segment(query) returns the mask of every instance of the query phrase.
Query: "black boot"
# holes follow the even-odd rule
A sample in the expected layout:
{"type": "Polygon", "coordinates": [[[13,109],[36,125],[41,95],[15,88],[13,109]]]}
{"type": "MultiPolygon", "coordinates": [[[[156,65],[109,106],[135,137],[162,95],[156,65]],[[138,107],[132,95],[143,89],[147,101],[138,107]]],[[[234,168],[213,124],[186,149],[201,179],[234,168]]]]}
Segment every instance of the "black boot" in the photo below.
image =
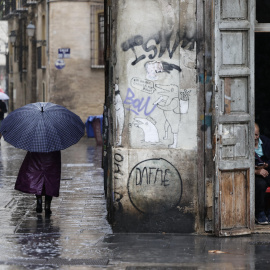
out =
{"type": "Polygon", "coordinates": [[[40,195],[36,195],[37,203],[36,207],[36,211],[37,213],[41,213],[42,211],[42,196],[40,195]]]}
{"type": "Polygon", "coordinates": [[[52,196],[50,196],[46,195],[45,198],[45,214],[50,215],[52,212],[50,208],[52,199],[52,196]]]}

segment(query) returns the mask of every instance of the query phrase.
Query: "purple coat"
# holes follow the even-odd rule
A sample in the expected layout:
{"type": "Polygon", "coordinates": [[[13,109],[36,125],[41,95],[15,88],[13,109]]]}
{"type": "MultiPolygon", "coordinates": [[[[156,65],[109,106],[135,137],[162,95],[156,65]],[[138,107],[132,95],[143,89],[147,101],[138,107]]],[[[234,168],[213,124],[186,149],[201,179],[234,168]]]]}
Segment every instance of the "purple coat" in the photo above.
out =
{"type": "Polygon", "coordinates": [[[61,154],[59,150],[54,152],[44,153],[31,152],[27,152],[18,174],[17,180],[15,184],[15,189],[23,192],[28,193],[39,195],[47,195],[57,197],[59,196],[60,183],[61,173],[61,154]]]}

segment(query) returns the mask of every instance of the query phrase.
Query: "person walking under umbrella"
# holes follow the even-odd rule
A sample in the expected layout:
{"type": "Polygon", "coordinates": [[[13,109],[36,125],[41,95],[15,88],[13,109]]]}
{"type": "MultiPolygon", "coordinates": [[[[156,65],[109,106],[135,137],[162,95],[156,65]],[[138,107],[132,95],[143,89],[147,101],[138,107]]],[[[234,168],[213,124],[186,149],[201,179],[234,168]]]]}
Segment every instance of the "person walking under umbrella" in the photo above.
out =
{"type": "Polygon", "coordinates": [[[20,168],[17,179],[15,185],[15,189],[26,193],[35,194],[37,201],[36,212],[41,214],[42,210],[42,196],[45,196],[45,214],[51,214],[51,205],[52,197],[58,197],[59,195],[60,184],[61,174],[61,155],[60,151],[56,151],[47,153],[31,152],[28,151],[20,168]]]}
{"type": "Polygon", "coordinates": [[[78,142],[85,133],[85,126],[79,116],[62,106],[48,102],[38,102],[26,105],[12,112],[4,119],[0,128],[0,132],[6,141],[16,147],[28,151],[21,165],[15,185],[15,189],[26,193],[35,194],[37,199],[36,212],[41,214],[42,210],[42,196],[45,196],[45,214],[51,214],[51,205],[52,197],[59,197],[61,173],[61,150],[65,149],[78,142]]]}

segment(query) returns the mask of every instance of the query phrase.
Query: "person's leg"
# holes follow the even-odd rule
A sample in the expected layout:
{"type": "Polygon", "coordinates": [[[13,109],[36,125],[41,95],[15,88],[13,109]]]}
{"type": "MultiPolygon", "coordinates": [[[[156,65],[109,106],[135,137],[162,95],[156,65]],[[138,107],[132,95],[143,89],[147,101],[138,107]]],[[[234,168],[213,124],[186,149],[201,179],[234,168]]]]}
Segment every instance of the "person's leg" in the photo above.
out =
{"type": "MultiPolygon", "coordinates": [[[[266,194],[265,195],[265,211],[268,218],[269,224],[270,222],[270,216],[269,201],[269,193],[268,193],[266,194]]],[[[270,175],[269,173],[268,177],[264,178],[266,179],[267,187],[270,187],[270,175]]]]}
{"type": "Polygon", "coordinates": [[[52,213],[50,208],[51,206],[52,196],[45,195],[45,213],[47,214],[51,214],[52,213]]]}
{"type": "Polygon", "coordinates": [[[37,203],[36,207],[36,211],[37,213],[41,213],[42,211],[42,196],[40,195],[36,195],[37,203]]]}
{"type": "Polygon", "coordinates": [[[259,224],[268,224],[268,220],[267,219],[264,211],[265,209],[265,192],[267,188],[267,181],[263,177],[255,175],[255,212],[256,222],[259,224]]]}

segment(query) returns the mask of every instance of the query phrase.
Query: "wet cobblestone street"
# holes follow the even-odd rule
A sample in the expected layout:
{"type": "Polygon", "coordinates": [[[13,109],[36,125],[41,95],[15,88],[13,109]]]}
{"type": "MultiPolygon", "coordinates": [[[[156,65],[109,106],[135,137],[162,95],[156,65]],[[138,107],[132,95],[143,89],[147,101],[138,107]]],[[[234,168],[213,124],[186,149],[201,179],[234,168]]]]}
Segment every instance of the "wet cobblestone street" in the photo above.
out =
{"type": "Polygon", "coordinates": [[[28,263],[33,266],[38,264],[51,263],[50,268],[59,268],[59,265],[65,266],[74,264],[88,264],[107,265],[110,254],[109,248],[96,247],[98,243],[103,241],[104,236],[111,233],[111,229],[106,219],[106,206],[103,187],[103,171],[101,167],[101,147],[97,147],[93,139],[83,138],[78,144],[62,151],[62,170],[60,196],[52,200],[52,216],[46,217],[44,213],[37,214],[35,210],[36,204],[35,196],[14,190],[14,186],[19,168],[27,151],[17,149],[2,140],[1,144],[0,185],[1,217],[0,221],[1,229],[0,241],[1,249],[0,260],[2,264],[1,269],[18,269],[22,268],[29,269],[28,263]],[[5,264],[16,264],[12,266],[8,265],[3,268],[5,264]]]}
{"type": "Polygon", "coordinates": [[[243,237],[219,238],[208,235],[203,235],[163,234],[114,234],[106,219],[106,203],[104,194],[103,171],[101,167],[101,147],[97,147],[94,139],[90,139],[83,137],[79,143],[67,149],[62,152],[62,171],[60,196],[52,200],[52,216],[46,217],[44,213],[37,214],[35,210],[36,200],[34,195],[26,194],[13,190],[17,174],[26,152],[15,148],[1,139],[0,158],[0,253],[0,270],[43,269],[70,269],[75,270],[98,269],[143,270],[170,270],[219,269],[268,269],[270,265],[269,253],[270,247],[270,234],[255,234],[243,237]],[[209,253],[209,250],[217,250],[225,253],[209,253]]]}

